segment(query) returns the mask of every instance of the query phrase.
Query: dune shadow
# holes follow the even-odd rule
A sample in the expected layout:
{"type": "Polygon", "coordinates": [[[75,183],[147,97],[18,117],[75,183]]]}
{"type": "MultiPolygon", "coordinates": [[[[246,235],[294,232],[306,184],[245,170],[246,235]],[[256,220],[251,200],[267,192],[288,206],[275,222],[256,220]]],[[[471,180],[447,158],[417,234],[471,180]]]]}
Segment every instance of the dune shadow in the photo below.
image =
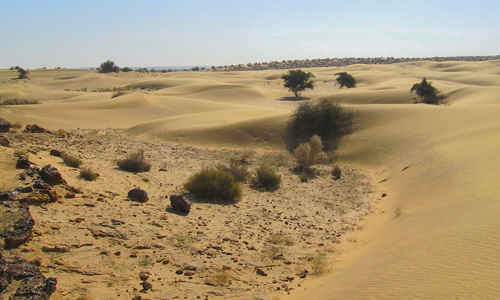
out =
{"type": "Polygon", "coordinates": [[[166,210],[167,212],[175,214],[181,216],[186,216],[190,213],[189,212],[185,212],[174,209],[171,207],[170,207],[166,208],[166,210]]]}

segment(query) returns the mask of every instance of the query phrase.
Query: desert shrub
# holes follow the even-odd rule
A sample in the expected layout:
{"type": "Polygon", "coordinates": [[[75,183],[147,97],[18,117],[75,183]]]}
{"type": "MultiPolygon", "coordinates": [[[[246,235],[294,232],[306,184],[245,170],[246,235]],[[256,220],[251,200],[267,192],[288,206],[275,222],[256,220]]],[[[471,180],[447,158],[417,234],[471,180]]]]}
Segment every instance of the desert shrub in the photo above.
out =
{"type": "Polygon", "coordinates": [[[207,277],[206,282],[207,284],[217,286],[225,286],[229,285],[230,281],[230,276],[223,270],[218,270],[213,274],[207,277]]]}
{"type": "Polygon", "coordinates": [[[323,150],[328,151],[334,150],[338,145],[342,137],[350,133],[353,120],[354,114],[345,110],[339,103],[329,98],[321,98],[317,103],[305,102],[300,104],[292,116],[285,131],[285,140],[288,150],[292,151],[301,144],[309,141],[312,136],[316,134],[320,137],[323,143],[323,150]]]}
{"type": "Polygon", "coordinates": [[[273,244],[283,245],[287,246],[291,246],[295,244],[295,242],[291,236],[283,233],[279,233],[275,234],[272,234],[269,239],[268,241],[273,244]]]}
{"type": "Polygon", "coordinates": [[[117,67],[113,61],[108,60],[105,62],[101,63],[99,71],[100,73],[104,73],[119,72],[120,68],[118,66],[117,67]]]}
{"type": "Polygon", "coordinates": [[[342,172],[341,171],[340,167],[337,165],[335,165],[332,169],[332,174],[334,178],[338,180],[341,179],[342,172]]]}
{"type": "Polygon", "coordinates": [[[254,187],[259,188],[263,188],[269,190],[278,189],[281,183],[281,176],[272,167],[265,165],[261,165],[255,172],[251,179],[251,183],[254,187]]]}
{"type": "Polygon", "coordinates": [[[34,99],[25,99],[13,98],[15,99],[11,99],[5,100],[3,101],[3,105],[24,105],[37,104],[41,103],[38,100],[34,99]]]}
{"type": "Polygon", "coordinates": [[[221,166],[223,170],[227,171],[227,172],[231,173],[238,182],[246,182],[249,173],[248,171],[248,167],[242,163],[240,162],[242,161],[238,160],[231,159],[229,167],[223,166],[221,166]]]}
{"type": "Polygon", "coordinates": [[[123,72],[127,72],[134,71],[132,69],[128,67],[121,68],[121,71],[123,72]]]}
{"type": "Polygon", "coordinates": [[[344,86],[348,88],[353,88],[355,87],[357,83],[354,77],[346,72],[342,72],[334,74],[338,76],[336,80],[337,82],[340,86],[340,88],[344,87],[344,86]]]}
{"type": "Polygon", "coordinates": [[[448,97],[443,94],[436,88],[432,84],[432,83],[427,81],[425,76],[421,82],[422,83],[417,83],[413,85],[410,91],[413,92],[414,90],[418,97],[417,103],[420,102],[427,104],[437,105],[444,101],[448,97]]]}
{"type": "Polygon", "coordinates": [[[21,79],[27,79],[28,77],[29,71],[22,68],[20,68],[18,67],[17,69],[19,73],[18,78],[21,79]]]}
{"type": "Polygon", "coordinates": [[[119,160],[116,162],[118,167],[123,170],[131,172],[146,172],[150,171],[151,167],[151,164],[147,162],[144,156],[144,151],[142,150],[138,150],[138,152],[132,154],[125,158],[126,159],[119,160]]]}
{"type": "Polygon", "coordinates": [[[311,264],[311,268],[313,272],[313,274],[318,275],[325,273],[328,270],[327,267],[326,255],[323,253],[317,252],[309,258],[311,264]]]}
{"type": "Polygon", "coordinates": [[[306,89],[314,89],[314,81],[310,79],[316,77],[310,72],[305,72],[300,69],[295,70],[291,70],[287,73],[282,75],[281,77],[284,81],[284,87],[290,91],[294,93],[295,97],[300,97],[302,91],[306,89]]]}
{"type": "Polygon", "coordinates": [[[89,167],[85,167],[80,170],[79,178],[89,181],[95,181],[99,176],[99,174],[95,172],[90,168],[89,167]]]}
{"type": "Polygon", "coordinates": [[[78,168],[81,166],[82,162],[79,158],[72,156],[68,154],[63,153],[61,156],[61,157],[66,165],[70,167],[77,168],[78,168]]]}
{"type": "Polygon", "coordinates": [[[313,135],[308,143],[304,143],[295,149],[294,154],[298,165],[300,170],[305,170],[309,169],[311,165],[315,164],[318,156],[321,154],[324,156],[326,156],[322,150],[323,146],[321,139],[318,135],[313,135]]]}
{"type": "Polygon", "coordinates": [[[210,167],[212,168],[204,168],[199,172],[191,176],[184,184],[184,188],[198,197],[219,202],[235,202],[241,198],[241,189],[239,184],[233,175],[221,168],[210,167]]]}

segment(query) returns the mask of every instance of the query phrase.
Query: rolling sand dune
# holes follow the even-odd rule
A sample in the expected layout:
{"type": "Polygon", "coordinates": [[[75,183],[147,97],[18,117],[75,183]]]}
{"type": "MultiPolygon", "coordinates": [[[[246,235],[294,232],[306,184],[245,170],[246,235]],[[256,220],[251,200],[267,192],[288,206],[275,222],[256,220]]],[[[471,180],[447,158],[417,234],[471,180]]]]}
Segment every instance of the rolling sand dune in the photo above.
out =
{"type": "MultiPolygon", "coordinates": [[[[265,292],[280,299],[495,299],[500,297],[500,217],[499,184],[500,154],[500,61],[481,62],[415,62],[390,65],[355,65],[342,68],[315,68],[307,70],[316,74],[317,87],[303,95],[312,98],[327,96],[338,100],[356,113],[354,132],[343,141],[338,152],[339,163],[359,167],[372,174],[373,188],[377,193],[386,193],[364,218],[363,225],[341,237],[341,245],[350,250],[337,253],[328,258],[333,270],[325,275],[294,282],[294,290],[287,294],[282,291],[265,292]],[[438,106],[413,104],[415,95],[410,93],[411,86],[423,77],[427,77],[439,89],[448,95],[447,104],[438,106]],[[340,89],[334,84],[336,72],[347,71],[359,80],[359,86],[354,89],[340,89]]],[[[0,106],[0,117],[26,124],[37,123],[50,129],[101,128],[124,129],[128,137],[179,143],[204,148],[234,147],[239,149],[249,147],[260,150],[283,148],[281,136],[288,117],[299,101],[285,101],[289,95],[281,86],[281,71],[231,72],[180,72],[165,74],[131,74],[106,75],[83,71],[61,70],[34,70],[31,80],[11,82],[14,71],[0,71],[0,100],[16,97],[43,95],[42,105],[0,106]],[[131,90],[121,94],[62,91],[67,88],[104,88],[128,86],[131,90]]],[[[230,298],[238,298],[237,294],[228,294],[230,298]]]]}

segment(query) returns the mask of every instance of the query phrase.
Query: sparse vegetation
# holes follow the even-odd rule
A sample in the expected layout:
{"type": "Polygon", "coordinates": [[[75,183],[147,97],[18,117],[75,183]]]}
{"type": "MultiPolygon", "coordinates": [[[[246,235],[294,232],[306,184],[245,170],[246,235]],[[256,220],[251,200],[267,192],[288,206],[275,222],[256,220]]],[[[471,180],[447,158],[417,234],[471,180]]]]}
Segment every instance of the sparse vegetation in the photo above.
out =
{"type": "Polygon", "coordinates": [[[430,104],[437,105],[443,102],[447,97],[447,96],[443,94],[436,88],[432,84],[432,83],[427,81],[425,76],[421,82],[422,83],[417,83],[413,85],[410,91],[416,93],[418,97],[416,100],[417,103],[421,102],[426,104],[430,104]]]}
{"type": "Polygon", "coordinates": [[[278,233],[276,234],[272,234],[269,239],[269,242],[273,244],[283,245],[287,246],[291,246],[295,244],[295,243],[292,237],[289,235],[282,233],[278,233]]]}
{"type": "Polygon", "coordinates": [[[120,69],[122,72],[127,72],[134,71],[132,69],[128,67],[125,67],[120,69]]]}
{"type": "Polygon", "coordinates": [[[402,207],[400,206],[398,206],[395,211],[395,213],[396,217],[397,217],[401,216],[402,212],[402,207]]]}
{"type": "Polygon", "coordinates": [[[118,66],[117,67],[113,61],[108,60],[105,62],[101,63],[99,71],[100,73],[104,73],[119,72],[120,68],[118,66]]]}
{"type": "Polygon", "coordinates": [[[133,172],[146,172],[150,171],[151,167],[151,164],[147,162],[144,156],[144,152],[143,150],[139,150],[139,151],[130,155],[124,159],[120,160],[116,162],[119,168],[126,171],[133,172]]]}
{"type": "Polygon", "coordinates": [[[230,167],[222,166],[223,170],[227,171],[227,172],[231,173],[238,182],[246,182],[247,178],[249,174],[247,166],[240,161],[242,160],[235,159],[231,159],[230,162],[230,167]]]}
{"type": "Polygon", "coordinates": [[[89,167],[85,167],[80,170],[79,178],[89,181],[96,181],[99,176],[99,174],[95,172],[90,168],[89,167]]]}
{"type": "Polygon", "coordinates": [[[310,169],[311,166],[316,163],[316,160],[319,154],[323,152],[322,150],[323,146],[321,139],[318,135],[313,135],[308,143],[304,143],[295,149],[294,154],[298,164],[299,169],[303,171],[310,169]]]}
{"type": "Polygon", "coordinates": [[[152,260],[149,256],[145,256],[139,261],[139,265],[144,267],[149,265],[150,263],[151,265],[152,260]]]}
{"type": "Polygon", "coordinates": [[[314,81],[310,79],[316,77],[310,72],[305,72],[300,69],[295,70],[290,70],[287,74],[283,74],[281,78],[284,80],[284,87],[290,91],[294,93],[295,97],[300,97],[302,91],[309,89],[314,89],[314,81]]]}
{"type": "Polygon", "coordinates": [[[309,258],[311,264],[311,268],[313,272],[313,274],[318,275],[325,273],[327,270],[326,260],[326,256],[324,253],[318,252],[317,252],[309,258]]]}
{"type": "Polygon", "coordinates": [[[211,285],[223,287],[229,285],[230,279],[229,275],[223,270],[219,270],[207,278],[206,283],[210,284],[211,285]]]}
{"type": "Polygon", "coordinates": [[[184,188],[198,197],[218,202],[235,202],[241,198],[241,187],[232,174],[220,168],[210,167],[212,168],[204,168],[199,172],[191,176],[184,185],[184,188]]]}
{"type": "Polygon", "coordinates": [[[323,150],[328,151],[335,150],[339,143],[342,137],[351,132],[351,128],[354,116],[354,114],[345,110],[339,103],[330,98],[321,98],[317,103],[305,102],[300,104],[292,116],[287,126],[285,133],[285,141],[289,150],[292,151],[301,144],[309,141],[312,136],[316,134],[320,137],[323,143],[323,150]]]}
{"type": "Polygon", "coordinates": [[[60,155],[66,165],[70,167],[77,168],[78,168],[81,166],[82,162],[80,159],[74,156],[67,154],[64,153],[60,155]]]}
{"type": "Polygon", "coordinates": [[[22,68],[17,67],[19,68],[17,68],[19,74],[18,77],[18,79],[27,79],[28,77],[29,71],[22,68]]]}
{"type": "Polygon", "coordinates": [[[334,74],[338,76],[336,79],[337,82],[340,86],[340,88],[344,87],[344,86],[348,88],[353,88],[355,87],[357,83],[354,77],[346,72],[339,72],[339,73],[334,74]]]}
{"type": "Polygon", "coordinates": [[[268,190],[273,190],[279,188],[281,181],[281,175],[278,174],[275,169],[267,165],[261,165],[255,172],[251,179],[251,183],[254,187],[258,188],[262,188],[268,190]]]}
{"type": "Polygon", "coordinates": [[[38,100],[34,99],[27,99],[13,98],[15,99],[11,99],[5,100],[3,101],[3,105],[26,105],[37,104],[41,103],[38,100]]]}

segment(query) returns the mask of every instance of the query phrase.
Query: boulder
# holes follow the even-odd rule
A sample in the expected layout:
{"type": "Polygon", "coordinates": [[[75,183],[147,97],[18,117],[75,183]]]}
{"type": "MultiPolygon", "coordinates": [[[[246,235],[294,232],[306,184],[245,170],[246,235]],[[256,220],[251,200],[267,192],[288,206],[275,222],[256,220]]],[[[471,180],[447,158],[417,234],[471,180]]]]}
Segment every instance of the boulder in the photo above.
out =
{"type": "Polygon", "coordinates": [[[50,133],[50,131],[37,125],[38,124],[33,124],[35,125],[27,125],[25,129],[25,132],[30,133],[50,133]]]}
{"type": "Polygon", "coordinates": [[[40,176],[45,182],[55,184],[66,184],[66,182],[62,177],[61,173],[54,167],[50,165],[46,165],[40,170],[39,174],[40,176]]]}
{"type": "Polygon", "coordinates": [[[61,157],[62,153],[61,151],[55,149],[51,149],[50,151],[50,155],[52,156],[61,157]]]}
{"type": "Polygon", "coordinates": [[[31,164],[32,164],[26,156],[22,155],[21,154],[18,158],[16,165],[16,168],[19,169],[25,169],[30,168],[31,164]]]}
{"type": "Polygon", "coordinates": [[[172,194],[170,197],[171,206],[173,209],[188,213],[189,213],[191,208],[191,204],[189,200],[186,199],[181,195],[172,194]]]}
{"type": "Polygon", "coordinates": [[[25,242],[31,235],[35,222],[30,213],[27,205],[14,202],[0,202],[0,237],[4,240],[6,247],[15,247],[25,242]]]}
{"type": "Polygon", "coordinates": [[[6,137],[2,136],[0,136],[0,145],[4,147],[10,147],[10,142],[6,137]]]}
{"type": "Polygon", "coordinates": [[[134,188],[128,192],[128,198],[133,201],[144,202],[142,203],[148,202],[149,199],[148,196],[147,192],[145,190],[138,188],[134,188]]]}
{"type": "Polygon", "coordinates": [[[9,132],[12,126],[12,124],[6,120],[2,118],[0,118],[0,132],[9,132]]]}
{"type": "Polygon", "coordinates": [[[28,263],[22,258],[18,257],[8,258],[0,257],[0,299],[25,300],[48,300],[56,288],[57,282],[57,278],[48,278],[44,277],[36,265],[28,263]]]}

